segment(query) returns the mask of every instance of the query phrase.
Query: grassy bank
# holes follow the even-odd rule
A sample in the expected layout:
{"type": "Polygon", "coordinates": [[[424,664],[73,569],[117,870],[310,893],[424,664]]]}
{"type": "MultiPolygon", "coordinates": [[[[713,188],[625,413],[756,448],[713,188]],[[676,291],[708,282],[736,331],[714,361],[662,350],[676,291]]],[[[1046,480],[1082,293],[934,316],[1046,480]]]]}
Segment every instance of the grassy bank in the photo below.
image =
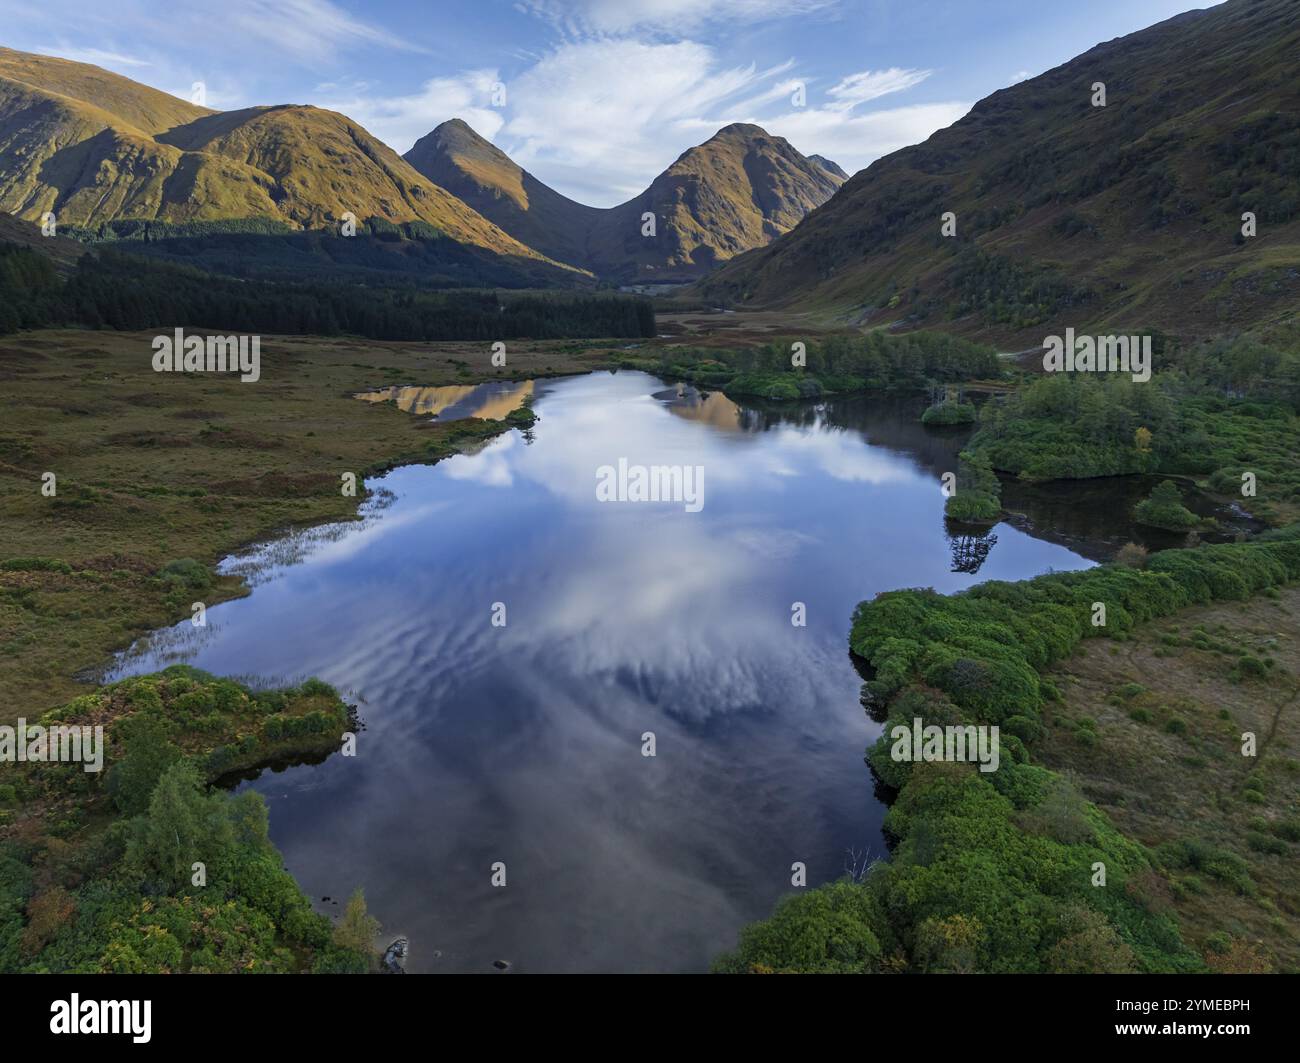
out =
{"type": "Polygon", "coordinates": [[[291,689],[259,692],[181,665],[164,672],[117,682],[43,715],[40,724],[103,727],[103,771],[87,773],[79,762],[8,764],[0,801],[0,972],[128,973],[366,971],[371,961],[369,942],[347,940],[346,929],[315,913],[267,838],[267,808],[260,795],[209,790],[209,784],[232,770],[326,755],[338,750],[352,719],[334,689],[313,680],[291,689]]]}
{"type": "Polygon", "coordinates": [[[790,401],[865,390],[921,388],[943,383],[999,378],[1003,372],[994,349],[941,333],[913,333],[897,336],[876,332],[865,334],[823,336],[802,340],[797,336],[755,347],[699,348],[674,345],[648,349],[644,354],[621,355],[620,365],[720,390],[732,397],[790,401]]]}
{"type": "Polygon", "coordinates": [[[1183,937],[1215,971],[1300,970],[1300,693],[1300,587],[1292,585],[1246,602],[1227,600],[1193,607],[1135,628],[1124,638],[1100,638],[1050,668],[1045,676],[1062,694],[1043,713],[1044,734],[1033,750],[1043,765],[1071,779],[1121,831],[1153,850],[1164,880],[1153,900],[1176,918],[1183,937]],[[1258,738],[1257,756],[1242,757],[1242,734],[1249,732],[1258,738]]]}
{"type": "MultiPolygon", "coordinates": [[[[1300,532],[1294,529],[1270,541],[1161,552],[1143,568],[1115,564],[1012,583],[990,582],[951,597],[924,590],[891,591],[857,607],[849,645],[875,669],[863,697],[886,731],[867,757],[883,782],[899,791],[884,824],[898,844],[889,863],[877,865],[861,883],[841,883],[787,899],[770,920],[743,932],[738,950],[718,961],[721,970],[984,971],[1195,971],[1214,966],[1215,959],[1189,946],[1168,903],[1172,876],[1189,863],[1223,864],[1201,850],[1151,850],[1120,831],[1071,778],[1036,762],[1062,690],[1044,672],[1075,654],[1087,638],[1124,639],[1151,621],[1215,602],[1240,602],[1260,594],[1272,594],[1300,576],[1300,532]],[[919,717],[928,725],[993,725],[1001,729],[1001,764],[985,774],[967,763],[903,763],[891,757],[891,729],[919,717]]],[[[1288,845],[1284,830],[1269,836],[1288,845]]]]}
{"type": "Polygon", "coordinates": [[[74,678],[147,632],[190,616],[192,602],[213,604],[245,592],[239,580],[215,576],[212,565],[236,548],[295,526],[352,518],[359,499],[341,494],[341,474],[365,475],[404,461],[432,461],[474,445],[509,427],[498,421],[427,422],[385,405],[354,400],[354,392],[396,383],[449,384],[583,372],[604,364],[608,354],[597,345],[563,342],[508,344],[506,369],[491,367],[489,346],[478,344],[406,344],[299,337],[263,339],[261,380],[244,385],[234,375],[155,373],[150,366],[152,333],[35,331],[0,339],[0,629],[0,723],[38,715],[88,689],[74,678]],[[55,473],[56,496],[42,495],[42,477],[55,473]]]}
{"type": "Polygon", "coordinates": [[[985,404],[969,449],[986,457],[997,470],[1032,481],[1087,478],[1144,473],[1190,476],[1207,489],[1234,499],[1259,518],[1277,526],[1300,518],[1300,470],[1294,457],[1300,452],[1300,412],[1292,386],[1286,381],[1290,363],[1275,370],[1283,380],[1204,376],[1201,360],[1172,368],[1143,383],[1115,373],[1097,377],[1059,374],[1036,378],[1006,398],[985,404]]]}

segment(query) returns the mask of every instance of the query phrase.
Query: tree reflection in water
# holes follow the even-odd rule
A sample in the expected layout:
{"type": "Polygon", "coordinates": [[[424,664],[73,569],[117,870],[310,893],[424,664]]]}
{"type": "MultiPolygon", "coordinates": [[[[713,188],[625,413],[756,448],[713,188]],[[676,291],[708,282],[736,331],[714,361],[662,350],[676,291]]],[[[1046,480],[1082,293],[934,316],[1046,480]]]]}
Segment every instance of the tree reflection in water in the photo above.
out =
{"type": "Polygon", "coordinates": [[[997,541],[997,536],[991,533],[977,534],[958,533],[948,535],[951,551],[952,564],[951,572],[975,575],[979,571],[997,541]]]}

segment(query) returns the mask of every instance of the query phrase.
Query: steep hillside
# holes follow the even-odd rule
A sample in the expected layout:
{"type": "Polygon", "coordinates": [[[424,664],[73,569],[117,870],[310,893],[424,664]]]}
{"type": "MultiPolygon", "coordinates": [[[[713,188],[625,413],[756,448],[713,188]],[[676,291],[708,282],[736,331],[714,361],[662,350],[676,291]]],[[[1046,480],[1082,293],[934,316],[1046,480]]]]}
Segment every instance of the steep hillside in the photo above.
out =
{"type": "Polygon", "coordinates": [[[18,82],[50,94],[91,105],[114,117],[118,122],[147,135],[155,135],[215,112],[94,66],[49,56],[26,53],[0,47],[0,78],[10,82],[18,82]]]}
{"type": "Polygon", "coordinates": [[[640,195],[616,208],[598,209],[579,204],[550,189],[459,120],[451,120],[421,139],[404,158],[424,175],[452,192],[514,237],[552,257],[621,281],[677,281],[697,278],[717,264],[790,230],[811,210],[828,199],[844,179],[837,166],[803,156],[783,139],[771,136],[757,126],[737,124],[726,127],[706,143],[688,150],[640,195]],[[644,214],[655,214],[655,235],[642,235],[644,214]]]}
{"type": "Polygon", "coordinates": [[[581,265],[586,263],[586,239],[605,212],[570,200],[533,177],[458,118],[443,123],[417,142],[403,157],[416,171],[448,191],[515,238],[556,260],[581,265]]]}
{"type": "Polygon", "coordinates": [[[74,268],[78,259],[88,251],[87,245],[59,236],[45,236],[39,226],[0,212],[0,244],[13,244],[41,252],[49,259],[57,272],[66,275],[74,268]]]}
{"type": "Polygon", "coordinates": [[[850,175],[840,167],[837,163],[818,154],[808,156],[809,160],[817,163],[836,177],[843,181],[848,179],[850,175]]]}
{"type": "Polygon", "coordinates": [[[1013,342],[1037,342],[1045,327],[1158,326],[1179,334],[1270,324],[1300,307],[1300,6],[1292,0],[1233,0],[1218,7],[1184,14],[1138,33],[1097,46],[1069,63],[985,98],[956,124],[861,171],[792,233],[725,266],[700,286],[709,298],[741,305],[814,307],[853,322],[955,327],[1013,342]],[[1242,213],[1257,215],[1258,236],[1242,237],[1242,213]],[[941,214],[956,214],[957,236],[941,236],[941,214]],[[1106,106],[1092,105],[1095,81],[1106,86],[1106,106]]]}
{"type": "Polygon", "coordinates": [[[349,211],[360,220],[375,217],[391,222],[424,221],[453,239],[526,264],[549,266],[539,252],[523,245],[412,168],[408,163],[346,116],[309,106],[262,107],[219,113],[188,104],[114,74],[83,64],[6,51],[0,53],[0,208],[31,221],[52,210],[62,225],[93,227],[130,218],[174,222],[263,219],[308,229],[334,226],[349,211]]]}

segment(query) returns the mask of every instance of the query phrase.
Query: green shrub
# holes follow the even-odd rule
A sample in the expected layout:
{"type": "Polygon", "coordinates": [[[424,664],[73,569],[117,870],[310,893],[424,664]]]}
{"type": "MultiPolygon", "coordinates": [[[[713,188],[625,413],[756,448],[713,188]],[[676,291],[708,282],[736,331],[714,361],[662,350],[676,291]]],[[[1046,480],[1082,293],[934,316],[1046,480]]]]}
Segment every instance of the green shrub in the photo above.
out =
{"type": "Polygon", "coordinates": [[[923,413],[921,419],[923,424],[931,426],[950,426],[970,424],[976,420],[977,410],[974,404],[947,400],[927,408],[923,413]]]}
{"type": "Polygon", "coordinates": [[[191,591],[205,591],[212,585],[212,577],[207,567],[191,558],[185,558],[170,562],[160,570],[160,577],[174,586],[191,591]]]}
{"type": "Polygon", "coordinates": [[[1187,531],[1199,525],[1199,518],[1182,505],[1182,498],[1177,486],[1173,481],[1165,480],[1154,488],[1147,499],[1137,505],[1134,511],[1134,516],[1138,523],[1166,530],[1177,532],[1187,531]]]}

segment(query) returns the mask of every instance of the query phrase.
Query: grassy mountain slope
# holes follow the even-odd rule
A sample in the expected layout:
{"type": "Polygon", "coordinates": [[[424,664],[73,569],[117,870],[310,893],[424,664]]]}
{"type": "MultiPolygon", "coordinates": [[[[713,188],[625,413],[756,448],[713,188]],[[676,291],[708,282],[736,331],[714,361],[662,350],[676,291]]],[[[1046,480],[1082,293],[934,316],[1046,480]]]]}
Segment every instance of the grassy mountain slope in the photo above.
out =
{"type": "Polygon", "coordinates": [[[39,226],[0,212],[0,244],[11,244],[32,249],[42,253],[49,259],[56,273],[66,275],[74,269],[78,259],[87,252],[86,246],[78,241],[59,236],[46,237],[39,226]]]}
{"type": "Polygon", "coordinates": [[[424,175],[451,191],[513,236],[553,257],[622,281],[676,281],[698,277],[719,263],[790,230],[811,210],[828,199],[844,178],[836,166],[804,157],[783,139],[771,136],[757,126],[737,124],[726,127],[706,143],[688,150],[640,195],[616,208],[598,209],[579,204],[550,189],[457,119],[442,124],[412,147],[405,159],[424,175]],[[642,236],[643,214],[655,214],[655,236],[642,236]]]}
{"type": "Polygon", "coordinates": [[[1291,0],[1233,0],[1209,10],[1191,12],[1094,48],[1059,68],[990,95],[957,123],[860,171],[792,233],[729,264],[701,285],[708,297],[748,305],[819,307],[860,323],[941,324],[1010,340],[1038,342],[1048,321],[1057,327],[1149,326],[1194,333],[1265,324],[1295,312],[1300,283],[1300,8],[1291,0]],[[1258,236],[1239,236],[1245,210],[1257,214],[1258,236]],[[941,214],[956,213],[957,237],[941,236],[941,214]],[[1106,84],[1106,107],[1092,106],[1094,82],[1106,84]]]}
{"type": "Polygon", "coordinates": [[[93,66],[49,56],[31,54],[0,47],[0,77],[11,82],[19,82],[53,95],[95,106],[135,130],[147,135],[156,135],[215,112],[93,66]]]}
{"type": "Polygon", "coordinates": [[[605,212],[573,201],[544,185],[458,118],[443,123],[417,142],[404,157],[415,170],[451,193],[515,238],[557,260],[581,265],[586,260],[586,237],[605,212]]]}
{"type": "Polygon", "coordinates": [[[0,208],[31,221],[52,210],[62,224],[91,227],[128,218],[180,222],[207,220],[270,219],[306,229],[334,225],[349,211],[360,220],[376,217],[392,222],[424,220],[451,238],[528,265],[552,268],[540,253],[520,243],[429,180],[346,116],[314,107],[285,105],[221,113],[197,108],[119,76],[86,65],[5,50],[0,53],[0,208]]]}

